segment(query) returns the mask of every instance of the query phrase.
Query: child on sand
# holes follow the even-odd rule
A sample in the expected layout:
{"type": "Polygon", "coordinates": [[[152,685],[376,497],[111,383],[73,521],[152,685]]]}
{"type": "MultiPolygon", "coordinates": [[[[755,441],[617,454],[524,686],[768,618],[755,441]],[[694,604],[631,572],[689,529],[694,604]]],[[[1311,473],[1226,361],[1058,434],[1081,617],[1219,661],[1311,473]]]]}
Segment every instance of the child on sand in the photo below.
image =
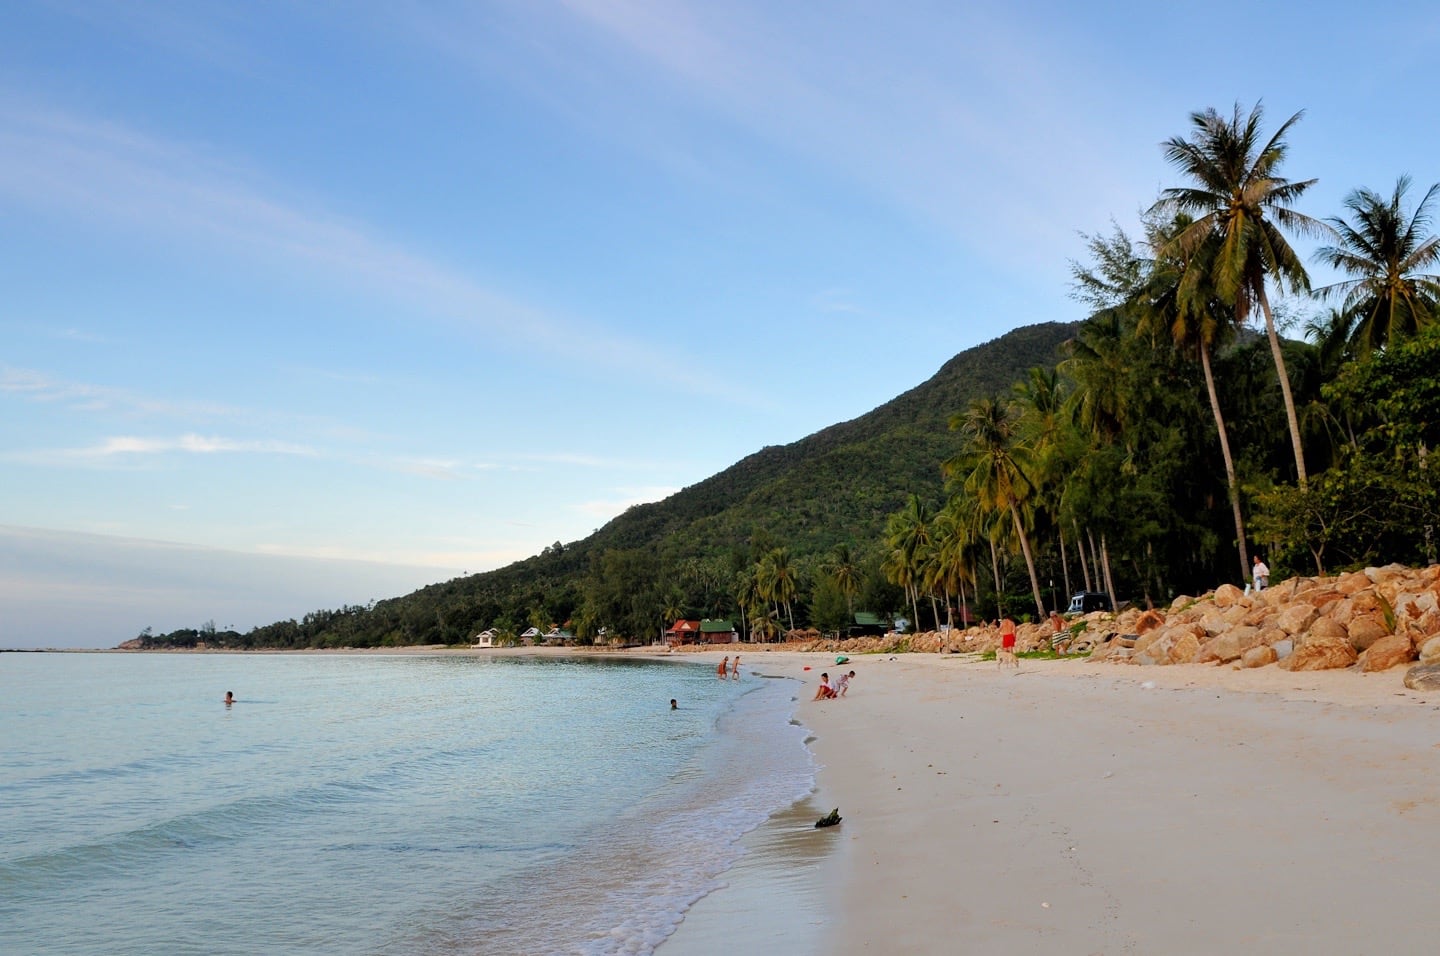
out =
{"type": "Polygon", "coordinates": [[[813,700],[829,699],[837,697],[836,691],[830,686],[828,673],[822,673],[820,683],[815,696],[813,700]]]}
{"type": "Polygon", "coordinates": [[[844,697],[848,690],[849,680],[855,676],[855,672],[852,670],[847,673],[841,673],[837,680],[836,685],[839,697],[844,697]]]}

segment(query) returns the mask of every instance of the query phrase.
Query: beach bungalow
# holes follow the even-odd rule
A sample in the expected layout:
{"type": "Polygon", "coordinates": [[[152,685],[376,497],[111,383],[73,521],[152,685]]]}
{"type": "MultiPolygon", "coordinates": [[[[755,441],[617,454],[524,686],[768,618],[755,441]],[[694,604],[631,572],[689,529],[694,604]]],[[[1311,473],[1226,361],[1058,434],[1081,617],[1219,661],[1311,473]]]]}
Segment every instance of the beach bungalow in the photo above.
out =
{"type": "Polygon", "coordinates": [[[881,619],[879,615],[868,612],[856,612],[853,617],[853,621],[844,631],[844,637],[877,636],[885,634],[888,629],[887,623],[881,619]]]}
{"type": "Polygon", "coordinates": [[[559,627],[553,627],[543,635],[543,639],[546,644],[569,645],[575,643],[575,636],[573,632],[559,627]]]}
{"type": "Polygon", "coordinates": [[[705,619],[700,622],[701,641],[708,644],[722,644],[739,642],[739,635],[732,621],[719,619],[705,619]]]}
{"type": "Polygon", "coordinates": [[[520,634],[521,641],[527,646],[533,646],[539,641],[543,639],[542,631],[532,625],[520,634]]]}
{"type": "Polygon", "coordinates": [[[680,619],[675,621],[671,628],[667,629],[664,635],[666,643],[672,646],[676,646],[697,642],[701,639],[700,634],[701,621],[695,620],[680,619]]]}
{"type": "Polygon", "coordinates": [[[495,647],[495,640],[498,635],[498,631],[494,628],[489,628],[475,635],[475,640],[471,647],[482,648],[495,647]]]}

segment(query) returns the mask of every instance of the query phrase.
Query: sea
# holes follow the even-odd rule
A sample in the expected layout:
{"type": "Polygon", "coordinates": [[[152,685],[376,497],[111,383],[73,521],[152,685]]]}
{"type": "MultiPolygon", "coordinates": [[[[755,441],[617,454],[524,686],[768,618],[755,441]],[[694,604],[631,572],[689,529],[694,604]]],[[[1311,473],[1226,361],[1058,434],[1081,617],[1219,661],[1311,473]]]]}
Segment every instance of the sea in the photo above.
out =
{"type": "Polygon", "coordinates": [[[795,721],[796,682],[745,673],[740,681],[717,681],[712,664],[664,660],[511,655],[0,653],[0,953],[125,955],[170,954],[650,954],[673,933],[691,904],[725,885],[727,872],[745,851],[741,838],[811,793],[816,775],[804,727],[795,721]]]}

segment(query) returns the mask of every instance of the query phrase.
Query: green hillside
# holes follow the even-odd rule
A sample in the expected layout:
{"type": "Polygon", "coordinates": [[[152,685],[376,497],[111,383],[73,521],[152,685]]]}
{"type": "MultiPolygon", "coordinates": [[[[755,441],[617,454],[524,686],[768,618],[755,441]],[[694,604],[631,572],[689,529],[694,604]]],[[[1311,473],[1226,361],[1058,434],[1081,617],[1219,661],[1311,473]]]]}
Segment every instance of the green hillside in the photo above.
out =
{"type": "Polygon", "coordinates": [[[870,412],[787,445],[766,447],[719,473],[655,503],[632,507],[587,538],[496,570],[449,581],[373,605],[314,612],[301,621],[278,622],[244,634],[181,632],[154,639],[158,644],[184,644],[191,633],[211,646],[371,646],[463,642],[480,629],[497,625],[519,631],[532,623],[569,621],[578,611],[586,578],[597,560],[608,552],[626,552],[639,567],[633,573],[651,577],[650,589],[683,578],[682,608],[689,614],[728,615],[729,578],[757,537],[786,548],[802,567],[842,542],[863,554],[877,546],[886,519],[912,492],[939,502],[943,485],[938,464],[955,450],[947,420],[974,398],[1004,393],[1033,365],[1054,366],[1075,325],[1048,322],[1019,329],[955,356],[927,381],[870,412]]]}

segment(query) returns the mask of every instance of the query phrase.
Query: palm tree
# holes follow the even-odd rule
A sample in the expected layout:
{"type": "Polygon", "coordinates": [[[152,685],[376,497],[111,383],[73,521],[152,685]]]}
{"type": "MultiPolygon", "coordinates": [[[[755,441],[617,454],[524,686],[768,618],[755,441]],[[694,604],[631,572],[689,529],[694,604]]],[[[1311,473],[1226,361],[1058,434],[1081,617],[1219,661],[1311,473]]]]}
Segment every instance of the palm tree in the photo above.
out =
{"type": "Polygon", "coordinates": [[[829,572],[837,587],[847,597],[847,609],[853,620],[854,609],[853,604],[854,597],[859,591],[861,580],[861,570],[855,561],[848,545],[842,543],[836,546],[832,552],[829,572]]]}
{"type": "Polygon", "coordinates": [[[1440,314],[1440,275],[1424,272],[1440,263],[1440,237],[1424,235],[1430,222],[1428,206],[1440,188],[1440,184],[1432,185],[1407,220],[1403,200],[1412,180],[1401,175],[1389,200],[1365,188],[1354,190],[1343,202],[1353,215],[1353,224],[1335,216],[1326,220],[1339,234],[1338,245],[1321,247],[1315,258],[1353,277],[1315,290],[1322,299],[1341,298],[1341,312],[1353,323],[1349,342],[1362,356],[1376,351],[1403,336],[1410,336],[1434,322],[1440,314]]]}
{"type": "Polygon", "coordinates": [[[981,399],[973,402],[965,412],[951,417],[950,428],[964,434],[966,446],[960,454],[946,461],[942,467],[947,476],[961,485],[987,511],[1009,512],[1026,561],[1039,620],[1046,615],[1030,542],[1021,517],[1021,502],[1034,490],[1025,470],[1025,460],[1030,450],[1017,435],[1016,420],[1007,406],[992,399],[981,399]]]}
{"type": "Polygon", "coordinates": [[[1173,138],[1162,144],[1168,160],[1195,185],[1166,189],[1151,211],[1166,215],[1182,212],[1195,219],[1172,240],[1173,251],[1187,264],[1178,290],[1182,299],[1202,299],[1212,292],[1232,305],[1237,322],[1245,322],[1256,304],[1262,311],[1284,401],[1300,488],[1308,486],[1299,422],[1266,288],[1270,280],[1283,290],[1309,291],[1309,278],[1299,258],[1282,233],[1281,227],[1308,234],[1327,234],[1326,225],[1294,210],[1291,205],[1317,180],[1291,182],[1277,174],[1289,148],[1283,138],[1304,113],[1296,112],[1262,145],[1262,108],[1259,103],[1244,117],[1237,102],[1232,117],[1226,118],[1212,108],[1191,114],[1191,139],[1173,138]]]}
{"type": "MultiPolygon", "coordinates": [[[[1192,262],[1181,257],[1173,240],[1192,224],[1183,213],[1167,225],[1151,224],[1149,243],[1156,256],[1152,263],[1137,332],[1165,331],[1178,348],[1198,353],[1221,450],[1236,536],[1241,582],[1251,572],[1236,470],[1212,369],[1211,356],[1214,347],[1234,326],[1234,311],[1215,291],[1209,280],[1211,272],[1202,265],[1192,270],[1192,262]],[[1195,275],[1188,296],[1181,292],[1187,273],[1195,275]]],[[[1209,250],[1202,248],[1196,254],[1209,250]]]]}
{"type": "Polygon", "coordinates": [[[785,548],[776,547],[765,555],[757,568],[757,589],[760,595],[767,600],[775,602],[785,608],[790,631],[794,629],[793,614],[791,602],[798,588],[794,569],[791,564],[789,553],[785,548]]]}
{"type": "Polygon", "coordinates": [[[889,550],[885,564],[888,577],[905,589],[912,605],[913,623],[918,629],[918,589],[929,554],[932,537],[931,526],[933,519],[930,508],[917,495],[912,493],[903,509],[891,515],[887,521],[886,532],[886,543],[889,550]]]}

